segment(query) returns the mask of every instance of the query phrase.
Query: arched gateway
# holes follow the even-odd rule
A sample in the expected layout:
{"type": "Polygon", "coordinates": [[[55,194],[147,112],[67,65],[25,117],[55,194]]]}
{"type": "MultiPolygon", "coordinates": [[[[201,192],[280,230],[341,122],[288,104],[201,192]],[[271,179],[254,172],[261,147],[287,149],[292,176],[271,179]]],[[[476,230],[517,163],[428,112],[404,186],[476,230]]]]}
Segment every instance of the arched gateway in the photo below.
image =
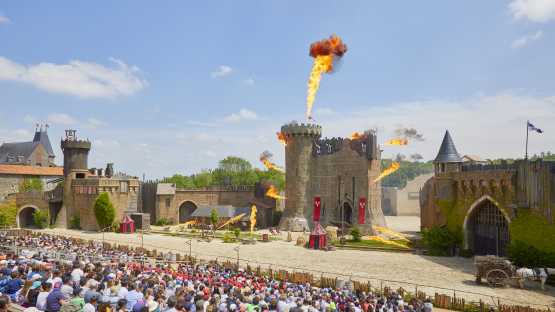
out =
{"type": "Polygon", "coordinates": [[[34,206],[25,206],[18,210],[16,221],[18,227],[23,228],[34,228],[36,227],[33,216],[35,211],[36,211],[40,210],[36,207],[34,206]]]}
{"type": "Polygon", "coordinates": [[[196,204],[191,201],[184,201],[179,207],[179,223],[183,223],[187,221],[190,217],[192,213],[196,210],[197,206],[196,204]]]}
{"type": "Polygon", "coordinates": [[[509,224],[510,220],[506,213],[499,208],[497,203],[490,196],[484,196],[474,203],[469,210],[464,221],[465,248],[472,250],[475,255],[490,255],[505,256],[507,252],[507,246],[509,242],[509,224]]]}

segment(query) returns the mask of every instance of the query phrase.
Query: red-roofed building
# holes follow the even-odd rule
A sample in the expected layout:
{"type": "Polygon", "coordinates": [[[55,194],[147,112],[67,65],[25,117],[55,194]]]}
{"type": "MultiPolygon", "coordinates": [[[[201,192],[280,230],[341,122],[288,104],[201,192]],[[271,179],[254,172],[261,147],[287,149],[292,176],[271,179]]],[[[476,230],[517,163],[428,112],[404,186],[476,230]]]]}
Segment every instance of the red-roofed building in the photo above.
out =
{"type": "Polygon", "coordinates": [[[53,189],[57,183],[54,183],[63,177],[63,167],[44,167],[24,165],[0,164],[0,200],[4,199],[7,196],[18,192],[19,186],[25,179],[38,178],[42,180],[46,192],[47,191],[53,189]]]}

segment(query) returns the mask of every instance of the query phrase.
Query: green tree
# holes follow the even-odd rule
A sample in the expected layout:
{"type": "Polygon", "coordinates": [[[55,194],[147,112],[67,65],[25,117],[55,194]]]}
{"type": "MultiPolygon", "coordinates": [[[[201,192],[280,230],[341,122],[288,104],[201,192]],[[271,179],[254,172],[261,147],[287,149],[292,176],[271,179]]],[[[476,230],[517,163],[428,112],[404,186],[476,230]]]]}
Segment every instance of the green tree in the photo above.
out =
{"type": "Polygon", "coordinates": [[[16,222],[17,208],[16,204],[15,199],[11,199],[0,203],[0,226],[16,226],[16,222]]]}
{"type": "Polygon", "coordinates": [[[213,182],[217,185],[230,185],[234,186],[247,185],[254,185],[257,181],[257,176],[253,169],[251,164],[247,160],[233,156],[229,156],[220,161],[217,169],[213,171],[213,182]]]}
{"type": "Polygon", "coordinates": [[[212,209],[210,215],[210,223],[211,221],[214,236],[215,236],[216,230],[216,226],[218,222],[219,218],[218,213],[216,209],[212,209]]]}
{"type": "Polygon", "coordinates": [[[171,177],[167,178],[166,178],[162,181],[165,183],[171,183],[175,184],[177,188],[185,188],[189,189],[195,187],[192,177],[182,175],[178,174],[176,174],[171,177]]]}
{"type": "Polygon", "coordinates": [[[47,211],[37,210],[36,209],[33,213],[33,220],[35,224],[38,228],[42,229],[46,228],[49,224],[48,219],[49,221],[49,215],[47,211]]]}
{"type": "Polygon", "coordinates": [[[115,218],[115,211],[114,207],[109,198],[108,193],[104,192],[97,197],[94,206],[94,213],[98,224],[101,229],[111,226],[115,218]]]}
{"type": "Polygon", "coordinates": [[[43,191],[43,181],[39,178],[34,177],[32,178],[25,178],[19,187],[19,192],[23,192],[23,193],[27,192],[36,191],[40,192],[43,191]]]}
{"type": "MultiPolygon", "coordinates": [[[[433,172],[433,164],[431,161],[427,162],[420,162],[400,161],[400,168],[396,171],[388,176],[385,177],[381,182],[382,186],[391,187],[395,187],[402,188],[406,186],[407,182],[415,178],[420,175],[429,173],[433,172]]],[[[392,161],[385,159],[381,163],[383,169],[389,167],[392,161]]]]}
{"type": "Polygon", "coordinates": [[[274,170],[261,170],[255,169],[255,173],[257,176],[257,182],[266,183],[272,184],[273,185],[280,190],[284,190],[285,186],[285,174],[282,172],[274,170]]]}

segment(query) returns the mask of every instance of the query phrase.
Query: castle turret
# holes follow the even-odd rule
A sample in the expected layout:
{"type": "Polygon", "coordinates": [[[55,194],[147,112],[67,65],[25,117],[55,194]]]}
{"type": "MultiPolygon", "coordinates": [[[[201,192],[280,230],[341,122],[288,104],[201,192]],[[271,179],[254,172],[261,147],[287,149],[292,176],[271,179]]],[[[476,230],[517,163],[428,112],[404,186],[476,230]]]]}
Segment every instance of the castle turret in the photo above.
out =
{"type": "Polygon", "coordinates": [[[88,173],[88,155],[91,148],[91,142],[87,140],[79,140],[76,135],[76,130],[65,130],[65,138],[61,140],[61,146],[64,156],[64,181],[63,204],[56,218],[56,226],[58,227],[67,228],[70,223],[70,220],[74,217],[79,217],[79,212],[75,205],[73,195],[72,184],[74,179],[85,179],[88,173]]]}
{"type": "Polygon", "coordinates": [[[67,177],[71,172],[76,170],[81,171],[88,171],[88,155],[91,148],[91,143],[87,140],[78,140],[76,134],[76,130],[65,130],[66,136],[61,142],[61,148],[63,152],[64,156],[64,176],[67,177]]]}
{"type": "Polygon", "coordinates": [[[281,131],[286,139],[285,155],[286,159],[286,191],[287,197],[285,201],[285,208],[280,223],[280,228],[285,230],[298,231],[309,230],[308,223],[305,216],[305,212],[308,209],[307,204],[310,200],[310,183],[311,161],[313,145],[314,140],[320,137],[322,130],[321,126],[314,124],[302,124],[293,123],[282,126],[281,131]]]}
{"type": "Polygon", "coordinates": [[[456,149],[455,145],[450,135],[449,131],[446,131],[440,148],[438,153],[434,161],[435,174],[437,175],[442,173],[451,172],[460,172],[462,164],[462,159],[458,153],[456,149]]]}

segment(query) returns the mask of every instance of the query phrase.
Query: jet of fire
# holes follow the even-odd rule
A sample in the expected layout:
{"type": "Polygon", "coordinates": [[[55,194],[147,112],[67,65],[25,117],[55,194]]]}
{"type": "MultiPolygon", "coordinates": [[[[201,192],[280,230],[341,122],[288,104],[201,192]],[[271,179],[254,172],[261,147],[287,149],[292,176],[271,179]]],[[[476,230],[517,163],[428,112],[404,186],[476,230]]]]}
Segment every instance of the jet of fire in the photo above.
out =
{"type": "Polygon", "coordinates": [[[272,170],[278,171],[283,173],[284,171],[283,169],[270,161],[270,159],[274,156],[268,151],[264,151],[260,156],[260,160],[264,165],[267,169],[272,170]]]}
{"type": "Polygon", "coordinates": [[[378,182],[379,181],[385,177],[393,173],[399,169],[400,168],[400,164],[397,162],[392,162],[390,166],[383,171],[374,181],[374,182],[378,182]]]}
{"type": "Polygon", "coordinates": [[[306,116],[308,120],[312,120],[312,109],[316,94],[320,84],[322,73],[331,73],[333,70],[334,61],[339,59],[347,52],[347,47],[338,36],[332,35],[329,39],[325,39],[311,44],[310,49],[310,56],[314,58],[313,66],[310,75],[308,83],[307,99],[306,104],[306,116]]]}
{"type": "Polygon", "coordinates": [[[353,132],[350,137],[351,140],[356,140],[360,139],[364,137],[364,134],[359,132],[353,132]]]}
{"type": "Polygon", "coordinates": [[[236,223],[241,220],[241,218],[245,216],[246,214],[247,213],[243,213],[239,215],[229,219],[228,221],[223,224],[219,227],[218,226],[218,230],[226,226],[227,225],[231,225],[236,223]]]}
{"type": "Polygon", "coordinates": [[[277,132],[277,137],[280,142],[284,145],[287,145],[287,140],[286,135],[282,132],[277,132]]]}
{"type": "Polygon", "coordinates": [[[390,140],[384,143],[387,145],[394,145],[403,146],[408,144],[408,139],[404,138],[395,138],[390,140]]]}
{"type": "Polygon", "coordinates": [[[285,197],[279,195],[279,193],[276,187],[272,185],[270,185],[270,186],[267,191],[266,190],[265,196],[275,199],[285,199],[285,197]]]}
{"type": "Polygon", "coordinates": [[[252,233],[256,224],[256,220],[257,210],[256,205],[253,204],[251,207],[250,220],[250,229],[251,233],[252,233]]]}

